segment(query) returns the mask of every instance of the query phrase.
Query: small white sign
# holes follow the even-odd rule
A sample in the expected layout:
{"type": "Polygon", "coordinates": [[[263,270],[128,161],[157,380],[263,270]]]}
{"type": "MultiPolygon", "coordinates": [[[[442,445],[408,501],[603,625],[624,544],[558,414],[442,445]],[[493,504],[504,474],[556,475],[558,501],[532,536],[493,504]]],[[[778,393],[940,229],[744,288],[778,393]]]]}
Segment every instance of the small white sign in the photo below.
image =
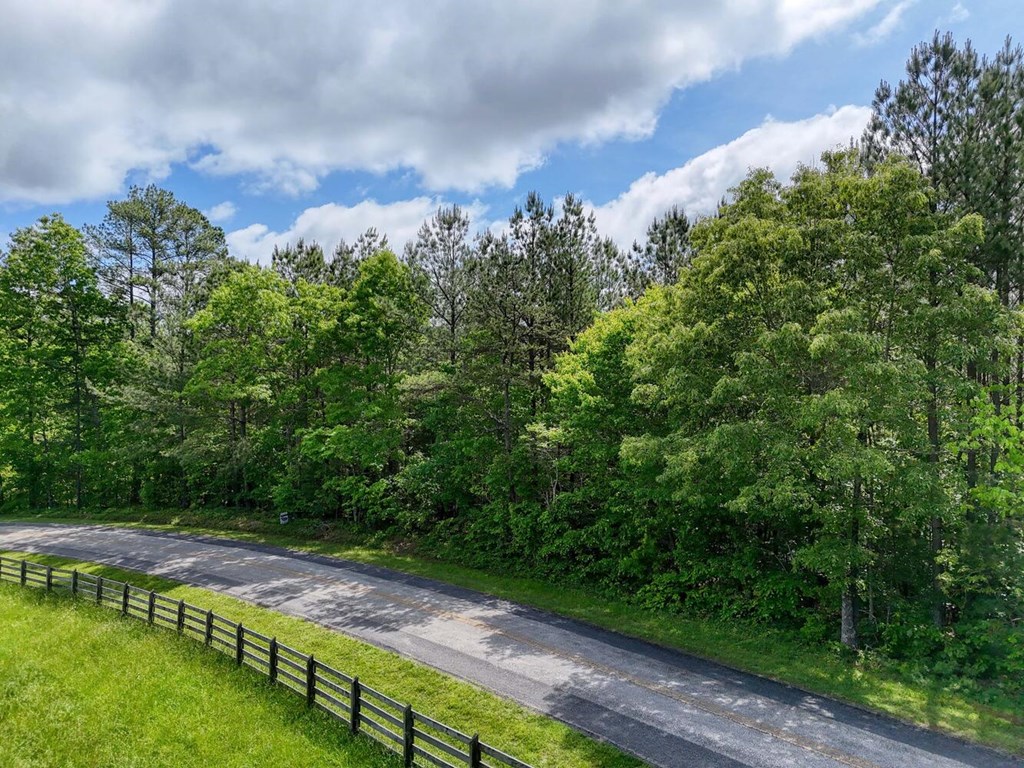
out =
{"type": "Polygon", "coordinates": [[[279,516],[279,520],[282,525],[289,523],[289,516],[287,512],[281,512],[279,516]]]}

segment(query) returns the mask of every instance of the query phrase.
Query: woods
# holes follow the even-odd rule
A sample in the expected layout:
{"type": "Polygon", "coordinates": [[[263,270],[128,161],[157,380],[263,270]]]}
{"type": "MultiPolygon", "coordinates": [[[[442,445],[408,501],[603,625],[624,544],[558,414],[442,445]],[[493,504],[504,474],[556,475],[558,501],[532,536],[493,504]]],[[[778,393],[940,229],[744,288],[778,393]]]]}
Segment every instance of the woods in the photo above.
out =
{"type": "Polygon", "coordinates": [[[1020,309],[1024,294],[1024,64],[1012,43],[990,58],[939,35],[912,51],[904,81],[878,87],[871,126],[855,147],[828,153],[787,181],[753,169],[711,216],[693,219],[675,208],[649,225],[646,242],[624,251],[601,235],[581,199],[569,194],[555,205],[532,193],[502,231],[471,236],[468,214],[456,206],[441,208],[400,255],[372,228],[353,245],[298,242],[278,250],[267,268],[230,257],[222,231],[173,194],[150,185],[108,204],[105,220],[78,232],[55,214],[15,233],[0,258],[0,501],[4,510],[94,506],[221,507],[287,512],[413,539],[446,559],[593,586],[656,608],[765,622],[820,641],[921,661],[940,675],[993,682],[1019,695],[1024,607],[1024,331],[1020,309]]]}

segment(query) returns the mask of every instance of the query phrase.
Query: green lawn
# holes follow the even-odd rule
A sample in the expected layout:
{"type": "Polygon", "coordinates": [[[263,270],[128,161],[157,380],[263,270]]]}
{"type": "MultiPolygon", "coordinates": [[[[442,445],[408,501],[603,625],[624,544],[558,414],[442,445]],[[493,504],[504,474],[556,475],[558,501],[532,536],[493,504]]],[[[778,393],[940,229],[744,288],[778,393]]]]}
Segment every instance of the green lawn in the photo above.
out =
{"type": "Polygon", "coordinates": [[[369,543],[340,528],[313,521],[295,521],[283,528],[274,516],[201,511],[108,510],[77,515],[20,517],[34,521],[95,522],[135,525],[233,537],[333,555],[445,581],[537,607],[708,658],[813,691],[1024,756],[1024,720],[1018,702],[982,703],[968,694],[949,689],[940,681],[910,676],[889,662],[869,656],[850,661],[827,648],[803,644],[788,634],[740,622],[724,623],[646,610],[603,595],[534,579],[494,574],[437,561],[397,546],[387,547],[369,543]]]}
{"type": "Polygon", "coordinates": [[[226,657],[135,621],[121,619],[115,612],[35,590],[4,584],[0,594],[0,764],[13,768],[83,768],[173,766],[268,766],[349,767],[398,766],[400,761],[366,739],[354,738],[321,713],[306,710],[300,701],[245,670],[237,670],[226,657]]]}
{"type": "MultiPolygon", "coordinates": [[[[219,755],[219,741],[226,740],[236,761],[225,765],[391,765],[361,741],[355,751],[341,724],[308,712],[300,698],[273,686],[255,671],[235,668],[231,659],[188,638],[120,616],[116,610],[97,608],[86,602],[3,583],[0,592],[0,672],[4,693],[0,700],[0,759],[12,748],[14,761],[0,760],[3,766],[220,765],[215,759],[180,763],[172,759],[178,733],[186,733],[179,742],[192,756],[201,740],[206,754],[219,755]],[[298,726],[300,737],[308,723],[312,740],[324,746],[348,745],[349,753],[335,746],[336,757],[274,759],[288,752],[245,752],[248,738],[261,745],[264,731],[275,727],[286,735],[298,726]],[[234,686],[240,702],[257,701],[266,709],[261,719],[246,720],[244,708],[227,708],[222,715],[202,702],[205,686],[234,686]],[[63,702],[57,710],[82,719],[65,744],[62,724],[38,739],[31,730],[33,722],[42,719],[49,696],[63,702]],[[102,759],[123,730],[144,742],[137,748],[154,757],[152,762],[102,759]],[[20,720],[18,746],[11,747],[7,738],[8,705],[22,696],[35,703],[20,720]],[[89,699],[89,706],[109,710],[109,722],[99,731],[82,714],[85,693],[96,690],[102,699],[89,699]],[[27,664],[30,671],[53,656],[46,674],[24,676],[7,673],[27,664]],[[79,739],[91,745],[80,763],[62,759],[77,752],[79,739]],[[178,713],[213,718],[208,726],[175,719],[178,713]],[[119,723],[116,713],[139,706],[128,724],[119,723]],[[151,673],[148,659],[157,649],[166,655],[151,673]],[[147,738],[142,724],[153,722],[159,732],[147,738]],[[216,735],[222,719],[231,738],[216,735]],[[151,675],[156,685],[155,693],[147,693],[151,675]],[[18,619],[13,631],[7,614],[18,619]],[[44,639],[26,645],[25,637],[44,639]],[[65,666],[74,673],[62,678],[65,666]],[[46,684],[37,690],[36,679],[46,684]]],[[[479,733],[482,740],[540,768],[637,768],[643,764],[611,747],[589,739],[562,724],[441,673],[301,619],[286,616],[214,592],[139,573],[52,556],[9,552],[5,555],[83,571],[131,583],[206,608],[299,650],[313,653],[321,662],[358,677],[362,682],[464,732],[479,733]]]]}

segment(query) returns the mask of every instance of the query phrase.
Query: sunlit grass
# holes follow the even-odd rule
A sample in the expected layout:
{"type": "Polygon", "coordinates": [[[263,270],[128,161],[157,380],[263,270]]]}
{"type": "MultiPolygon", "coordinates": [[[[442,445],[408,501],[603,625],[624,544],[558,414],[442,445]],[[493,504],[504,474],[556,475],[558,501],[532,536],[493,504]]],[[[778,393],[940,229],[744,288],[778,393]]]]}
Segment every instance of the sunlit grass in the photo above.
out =
{"type": "Polygon", "coordinates": [[[301,702],[244,670],[236,669],[226,657],[87,603],[5,584],[0,593],[0,765],[39,768],[187,766],[241,766],[352,767],[397,766],[401,763],[368,740],[353,738],[323,714],[306,710],[301,702]]]}
{"type": "Polygon", "coordinates": [[[569,586],[548,583],[538,579],[490,573],[435,560],[415,552],[395,551],[360,539],[346,529],[311,521],[293,521],[286,529],[278,524],[276,516],[197,511],[104,510],[75,516],[22,518],[41,521],[103,522],[216,535],[310,551],[386,567],[462,586],[547,610],[665,646],[678,649],[887,714],[921,726],[940,730],[1024,756],[1024,714],[1012,706],[983,703],[961,692],[947,689],[941,681],[911,677],[889,662],[868,656],[855,659],[844,658],[826,647],[804,644],[785,633],[741,622],[713,621],[642,609],[624,601],[569,586]]]}
{"type": "MultiPolygon", "coordinates": [[[[290,617],[220,594],[157,577],[96,564],[80,563],[59,557],[21,553],[3,553],[9,557],[23,557],[39,563],[65,567],[132,583],[211,610],[300,650],[310,652],[327,665],[359,677],[362,682],[464,732],[480,734],[482,740],[540,768],[606,766],[610,768],[633,768],[642,764],[607,745],[594,742],[561,723],[532,712],[467,683],[301,619],[290,617]]],[[[242,676],[263,695],[268,692],[287,699],[288,719],[309,717],[300,699],[266,683],[254,671],[235,669],[230,659],[193,641],[162,629],[149,628],[137,620],[122,619],[116,611],[91,607],[88,603],[55,596],[44,603],[59,616],[74,615],[83,621],[66,631],[79,635],[89,635],[86,618],[106,633],[117,627],[154,643],[168,643],[189,658],[203,658],[232,678],[242,676]]],[[[64,664],[77,657],[90,658],[95,652],[113,661],[103,674],[122,679],[139,673],[120,672],[115,659],[123,652],[103,651],[102,644],[64,655],[64,664]]],[[[27,619],[22,631],[45,633],[58,646],[63,625],[56,622],[35,631],[27,619]]],[[[250,759],[232,765],[306,765],[299,762],[250,759]]],[[[0,599],[15,600],[21,588],[11,584],[0,586],[0,599]]],[[[98,762],[69,763],[73,765],[129,765],[133,762],[98,762]]],[[[135,669],[145,649],[123,651],[133,657],[135,669]]],[[[174,731],[173,712],[168,712],[162,728],[174,731]]],[[[327,724],[328,732],[337,734],[344,731],[339,723],[327,724]]],[[[325,765],[375,765],[379,763],[321,762],[325,765]]],[[[245,730],[244,720],[235,720],[234,728],[245,730]]],[[[137,765],[178,765],[172,761],[137,765]]],[[[178,677],[178,682],[188,688],[190,683],[178,677]]],[[[64,765],[60,761],[38,765],[64,765]]],[[[117,703],[116,693],[107,702],[117,703]]]]}

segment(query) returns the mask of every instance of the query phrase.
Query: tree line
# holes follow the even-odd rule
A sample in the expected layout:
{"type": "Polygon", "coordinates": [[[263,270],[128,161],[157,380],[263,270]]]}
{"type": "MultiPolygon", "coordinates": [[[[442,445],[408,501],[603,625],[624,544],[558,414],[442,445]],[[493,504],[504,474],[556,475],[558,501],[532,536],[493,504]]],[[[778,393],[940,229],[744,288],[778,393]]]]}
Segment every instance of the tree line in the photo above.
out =
{"type": "Polygon", "coordinates": [[[135,187],[96,224],[77,231],[56,214],[14,233],[0,259],[0,501],[5,509],[112,506],[228,507],[335,520],[358,528],[414,537],[450,559],[589,584],[653,607],[764,621],[817,641],[834,637],[850,648],[871,647],[898,658],[924,659],[944,673],[1020,687],[1024,602],[1024,421],[1024,221],[1024,69],[1021,50],[1010,43],[989,58],[940,34],[913,50],[903,81],[877,89],[872,123],[855,147],[828,153],[784,183],[765,170],[751,171],[712,215],[693,221],[677,208],[651,222],[646,239],[625,252],[602,236],[580,200],[568,194],[557,208],[531,193],[500,234],[471,235],[467,214],[457,206],[440,208],[399,255],[375,229],[330,251],[303,240],[275,251],[269,267],[232,259],[221,230],[165,189],[135,187]]]}

